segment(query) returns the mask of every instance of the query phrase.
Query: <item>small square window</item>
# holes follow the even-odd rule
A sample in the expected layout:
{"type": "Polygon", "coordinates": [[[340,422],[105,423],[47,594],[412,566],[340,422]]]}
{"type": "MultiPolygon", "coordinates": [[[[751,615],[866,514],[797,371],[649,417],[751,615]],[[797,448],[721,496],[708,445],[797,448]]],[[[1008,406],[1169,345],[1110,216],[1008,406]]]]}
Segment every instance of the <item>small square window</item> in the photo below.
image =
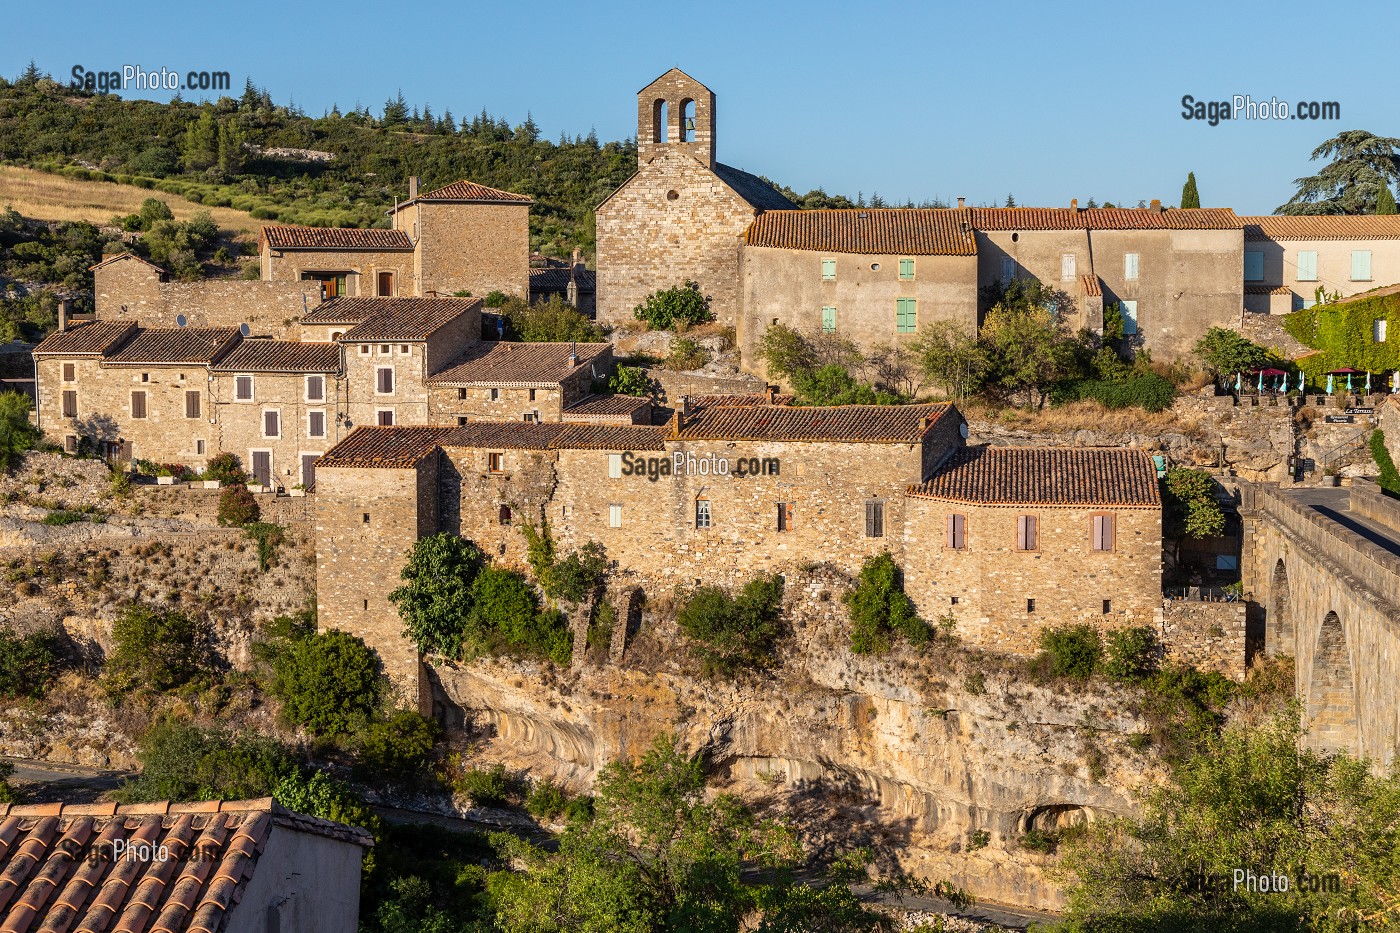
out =
{"type": "Polygon", "coordinates": [[[1036,612],[1036,603],[1034,598],[1028,598],[1026,601],[1026,610],[1027,614],[1036,612]]]}
{"type": "Polygon", "coordinates": [[[488,472],[495,473],[499,473],[504,472],[503,467],[503,452],[488,452],[488,472]]]}
{"type": "Polygon", "coordinates": [[[457,396],[458,400],[465,400],[468,398],[467,389],[464,387],[459,387],[457,390],[457,396]]]}
{"type": "Polygon", "coordinates": [[[149,383],[150,379],[150,374],[146,372],[142,372],[140,375],[140,381],[143,383],[149,383]]]}
{"type": "Polygon", "coordinates": [[[409,344],[402,344],[398,346],[398,351],[400,355],[409,355],[411,352],[411,348],[409,344]]]}
{"type": "Polygon", "coordinates": [[[822,281],[835,281],[836,277],[836,259],[821,259],[821,275],[822,281]]]}
{"type": "Polygon", "coordinates": [[[359,344],[358,349],[359,355],[368,355],[371,353],[371,349],[370,345],[366,344],[359,344]]]}
{"type": "Polygon", "coordinates": [[[711,520],[710,501],[706,499],[697,499],[695,505],[695,527],[698,529],[707,529],[711,527],[711,520]]]}
{"type": "Polygon", "coordinates": [[[500,398],[500,392],[499,388],[490,388],[489,391],[489,401],[498,401],[500,398]]]}
{"type": "Polygon", "coordinates": [[[950,596],[950,605],[960,605],[960,596],[950,596]]]}
{"type": "Polygon", "coordinates": [[[457,416],[457,425],[460,426],[466,425],[468,422],[468,416],[457,416]]]}
{"type": "Polygon", "coordinates": [[[393,409],[382,409],[376,411],[376,421],[378,426],[393,426],[395,422],[395,415],[393,409]]]}
{"type": "Polygon", "coordinates": [[[498,524],[504,526],[508,526],[512,524],[512,511],[509,505],[502,505],[498,508],[498,524]]]}
{"type": "Polygon", "coordinates": [[[900,280],[908,281],[915,279],[915,260],[912,258],[900,258],[898,267],[899,271],[898,275],[900,280]]]}
{"type": "Polygon", "coordinates": [[[378,351],[380,355],[389,355],[391,352],[391,345],[380,345],[378,351]]]}
{"type": "Polygon", "coordinates": [[[1112,611],[1112,602],[1109,598],[1102,601],[1102,610],[1103,614],[1110,614],[1112,611]]]}
{"type": "Polygon", "coordinates": [[[362,524],[370,524],[370,513],[362,513],[362,524]]]}

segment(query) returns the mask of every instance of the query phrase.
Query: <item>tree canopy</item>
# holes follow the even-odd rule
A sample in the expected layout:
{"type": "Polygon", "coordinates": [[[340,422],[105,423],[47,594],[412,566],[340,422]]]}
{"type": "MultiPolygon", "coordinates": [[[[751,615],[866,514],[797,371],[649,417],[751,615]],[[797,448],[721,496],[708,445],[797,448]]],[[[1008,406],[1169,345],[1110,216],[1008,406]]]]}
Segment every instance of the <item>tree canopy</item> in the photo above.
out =
{"type": "Polygon", "coordinates": [[[1288,202],[1276,209],[1275,213],[1288,215],[1375,214],[1382,189],[1400,180],[1400,139],[1377,136],[1365,130],[1349,130],[1325,141],[1312,152],[1311,160],[1330,160],[1316,174],[1295,179],[1297,190],[1288,202]]]}
{"type": "Polygon", "coordinates": [[[1190,171],[1184,186],[1180,206],[1182,208],[1200,208],[1201,204],[1194,171],[1190,171]]]}

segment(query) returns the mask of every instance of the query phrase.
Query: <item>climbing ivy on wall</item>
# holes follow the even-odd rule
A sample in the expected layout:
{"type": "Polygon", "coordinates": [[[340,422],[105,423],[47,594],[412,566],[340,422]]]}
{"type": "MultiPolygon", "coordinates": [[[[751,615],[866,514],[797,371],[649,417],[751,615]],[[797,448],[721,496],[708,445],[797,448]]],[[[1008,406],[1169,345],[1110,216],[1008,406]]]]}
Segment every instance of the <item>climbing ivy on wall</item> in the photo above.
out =
{"type": "Polygon", "coordinates": [[[1400,368],[1400,308],[1400,293],[1369,297],[1362,297],[1335,304],[1319,305],[1291,313],[1284,318],[1284,328],[1296,339],[1319,352],[1297,360],[1297,365],[1307,374],[1310,385],[1325,386],[1326,372],[1347,368],[1379,373],[1400,368]],[[1387,341],[1374,341],[1374,322],[1381,319],[1387,320],[1387,341]]]}

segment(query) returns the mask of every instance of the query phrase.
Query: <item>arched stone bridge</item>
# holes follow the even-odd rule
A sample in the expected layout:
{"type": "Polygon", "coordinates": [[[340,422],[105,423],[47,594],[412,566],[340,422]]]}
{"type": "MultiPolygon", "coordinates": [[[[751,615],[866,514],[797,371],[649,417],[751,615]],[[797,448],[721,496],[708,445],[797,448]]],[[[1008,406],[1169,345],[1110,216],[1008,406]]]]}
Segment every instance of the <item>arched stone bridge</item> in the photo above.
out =
{"type": "Polygon", "coordinates": [[[1345,750],[1370,759],[1377,770],[1387,768],[1400,752],[1400,501],[1384,497],[1374,483],[1358,479],[1351,488],[1288,487],[1242,484],[1240,510],[1244,523],[1241,568],[1245,590],[1264,611],[1263,650],[1267,655],[1290,654],[1297,660],[1296,693],[1302,703],[1308,745],[1321,751],[1345,750]]]}

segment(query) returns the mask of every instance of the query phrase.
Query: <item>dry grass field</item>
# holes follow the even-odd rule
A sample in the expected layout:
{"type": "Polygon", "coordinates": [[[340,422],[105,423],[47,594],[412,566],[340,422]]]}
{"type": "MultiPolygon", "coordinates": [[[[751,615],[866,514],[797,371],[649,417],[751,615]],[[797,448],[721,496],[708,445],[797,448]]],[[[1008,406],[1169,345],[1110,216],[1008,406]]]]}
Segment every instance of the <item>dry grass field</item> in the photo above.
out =
{"type": "Polygon", "coordinates": [[[0,166],[0,209],[12,208],[26,218],[56,221],[86,221],[96,224],[107,224],[113,216],[136,213],[145,198],[155,197],[165,202],[179,221],[187,220],[199,211],[207,212],[221,229],[230,233],[254,238],[267,221],[255,220],[249,214],[229,208],[206,207],[176,195],[115,183],[72,179],[31,169],[12,166],[0,166]]]}

